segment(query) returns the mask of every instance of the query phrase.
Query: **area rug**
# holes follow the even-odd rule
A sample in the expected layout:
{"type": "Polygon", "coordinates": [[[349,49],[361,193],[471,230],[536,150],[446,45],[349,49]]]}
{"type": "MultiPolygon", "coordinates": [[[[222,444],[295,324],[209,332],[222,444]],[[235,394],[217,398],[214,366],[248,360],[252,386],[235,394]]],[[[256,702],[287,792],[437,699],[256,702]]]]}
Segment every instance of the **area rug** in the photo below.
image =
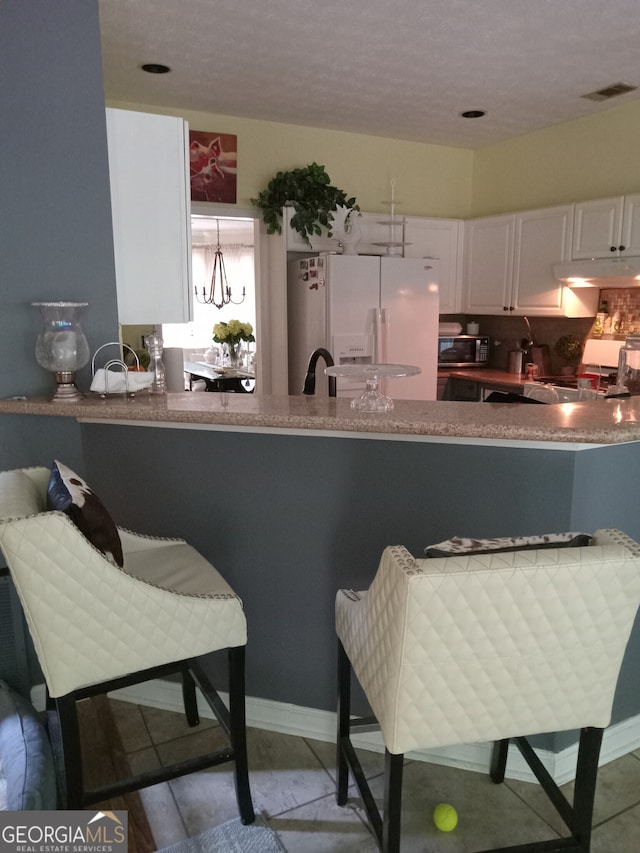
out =
{"type": "Polygon", "coordinates": [[[195,837],[184,840],[162,850],[158,853],[282,853],[285,849],[281,844],[276,834],[267,826],[262,817],[257,816],[255,822],[249,825],[243,825],[239,818],[210,829],[195,837]]]}

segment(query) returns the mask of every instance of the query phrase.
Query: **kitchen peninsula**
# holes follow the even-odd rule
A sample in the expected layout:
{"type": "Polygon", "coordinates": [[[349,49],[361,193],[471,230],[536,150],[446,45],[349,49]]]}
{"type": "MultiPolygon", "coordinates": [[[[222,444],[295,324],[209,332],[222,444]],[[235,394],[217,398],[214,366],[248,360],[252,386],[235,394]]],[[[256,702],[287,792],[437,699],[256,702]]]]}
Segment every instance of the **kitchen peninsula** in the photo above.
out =
{"type": "MultiPolygon", "coordinates": [[[[397,401],[392,412],[384,414],[353,411],[349,399],[308,396],[289,396],[206,394],[185,392],[158,397],[144,394],[128,399],[118,394],[109,397],[89,396],[78,402],[55,403],[42,399],[0,399],[0,413],[74,418],[83,423],[107,423],[125,425],[240,431],[336,436],[345,435],[408,440],[412,437],[428,442],[449,439],[464,443],[477,441],[530,443],[542,442],[578,445],[609,445],[640,441],[640,396],[550,407],[526,407],[514,405],[487,404],[472,406],[457,402],[397,401]]],[[[522,380],[515,376],[509,390],[522,390],[522,380]]],[[[461,370],[451,374],[464,379],[471,372],[461,370]]]]}
{"type": "MultiPolygon", "coordinates": [[[[636,488],[640,480],[640,397],[546,406],[399,401],[388,415],[354,413],[345,399],[184,392],[159,399],[141,396],[132,400],[88,398],[77,404],[54,404],[45,400],[0,400],[0,421],[40,417],[43,433],[61,416],[77,429],[86,478],[121,525],[154,535],[185,537],[222,571],[244,602],[249,626],[247,689],[250,696],[320,711],[334,711],[334,599],[338,587],[366,588],[373,578],[384,546],[401,543],[418,557],[426,546],[456,535],[490,537],[618,527],[640,541],[636,488]]],[[[626,656],[614,710],[614,723],[640,715],[640,626],[635,627],[626,656]]],[[[574,741],[570,735],[548,735],[543,746],[555,751],[574,741]]],[[[59,451],[51,441],[52,458],[59,451]]]]}

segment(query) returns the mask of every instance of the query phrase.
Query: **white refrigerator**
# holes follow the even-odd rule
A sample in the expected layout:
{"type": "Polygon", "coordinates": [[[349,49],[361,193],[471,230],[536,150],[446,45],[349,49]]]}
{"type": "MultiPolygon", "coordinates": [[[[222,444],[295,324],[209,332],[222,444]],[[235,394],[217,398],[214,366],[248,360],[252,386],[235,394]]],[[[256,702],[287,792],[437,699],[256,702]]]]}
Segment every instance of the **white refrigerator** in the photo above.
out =
{"type": "MultiPolygon", "coordinates": [[[[438,261],[430,259],[323,254],[290,262],[288,270],[288,340],[289,394],[301,395],[310,355],[320,346],[330,352],[336,364],[357,364],[386,363],[416,365],[422,372],[412,377],[387,379],[384,391],[394,399],[435,400],[437,391],[437,344],[439,313],[438,261]]],[[[337,378],[338,396],[358,396],[365,383],[337,378]]],[[[321,359],[317,366],[316,394],[327,394],[327,382],[323,372],[325,365],[321,359]]]]}

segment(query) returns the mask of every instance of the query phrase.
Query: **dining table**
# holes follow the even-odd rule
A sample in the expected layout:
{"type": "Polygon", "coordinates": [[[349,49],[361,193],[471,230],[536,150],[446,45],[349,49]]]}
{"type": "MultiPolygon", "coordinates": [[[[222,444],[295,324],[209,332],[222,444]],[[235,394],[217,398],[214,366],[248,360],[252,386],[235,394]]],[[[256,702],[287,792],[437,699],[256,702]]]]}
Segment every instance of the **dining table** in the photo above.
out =
{"type": "Polygon", "coordinates": [[[184,361],[184,370],[189,376],[189,388],[193,391],[193,380],[205,380],[205,391],[215,391],[227,393],[253,393],[255,389],[255,373],[245,368],[232,368],[210,363],[188,361],[184,361]]]}

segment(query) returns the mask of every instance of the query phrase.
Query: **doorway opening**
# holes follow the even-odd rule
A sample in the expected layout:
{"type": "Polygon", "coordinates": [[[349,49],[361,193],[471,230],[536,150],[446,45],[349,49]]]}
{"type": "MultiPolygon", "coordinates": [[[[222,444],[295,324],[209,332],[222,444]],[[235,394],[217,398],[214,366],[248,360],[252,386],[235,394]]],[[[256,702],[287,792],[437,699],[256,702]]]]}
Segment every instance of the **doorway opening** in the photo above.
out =
{"type": "Polygon", "coordinates": [[[244,323],[251,323],[257,340],[257,324],[255,220],[247,216],[211,213],[192,212],[191,220],[192,232],[192,322],[183,324],[162,324],[162,335],[165,347],[180,347],[187,353],[207,350],[213,343],[213,328],[215,324],[236,319],[244,323]],[[215,252],[218,244],[218,233],[227,281],[230,291],[230,301],[221,308],[203,301],[203,292],[210,294],[215,252]]]}

